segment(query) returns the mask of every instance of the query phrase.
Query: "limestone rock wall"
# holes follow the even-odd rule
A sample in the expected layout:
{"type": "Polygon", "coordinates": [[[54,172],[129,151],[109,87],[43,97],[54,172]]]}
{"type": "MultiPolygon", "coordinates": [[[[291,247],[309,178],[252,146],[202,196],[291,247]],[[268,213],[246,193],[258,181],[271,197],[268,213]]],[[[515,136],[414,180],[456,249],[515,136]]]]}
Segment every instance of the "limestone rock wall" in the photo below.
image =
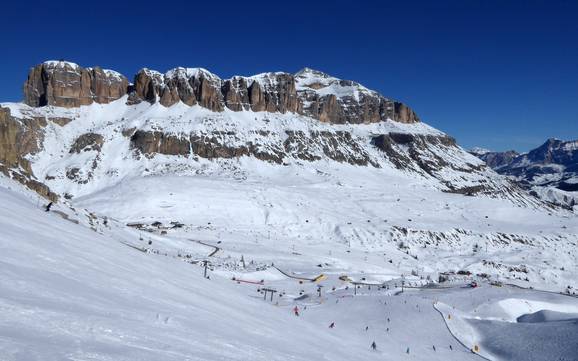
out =
{"type": "Polygon", "coordinates": [[[131,147],[139,154],[152,157],[156,154],[175,155],[190,157],[196,156],[209,159],[226,158],[237,158],[243,156],[251,156],[264,161],[281,164],[290,158],[306,161],[316,161],[326,158],[343,163],[358,165],[379,167],[378,163],[372,159],[363,146],[362,140],[354,138],[349,132],[339,131],[334,132],[324,131],[287,131],[282,136],[265,131],[253,132],[251,142],[233,132],[217,132],[207,133],[197,132],[189,134],[168,134],[158,131],[147,131],[137,130],[130,138],[131,147]]]}
{"type": "Polygon", "coordinates": [[[169,107],[179,102],[191,106],[198,105],[217,112],[227,109],[234,111],[277,112],[282,113],[290,112],[307,116],[332,124],[352,124],[380,122],[389,119],[404,123],[414,123],[420,121],[415,112],[403,103],[391,100],[352,81],[338,79],[321,72],[307,68],[295,74],[280,72],[265,73],[250,77],[237,76],[224,80],[202,68],[175,68],[163,74],[144,68],[137,73],[132,84],[123,76],[116,72],[99,68],[84,68],[72,63],[61,61],[49,61],[31,69],[24,87],[25,104],[35,107],[49,105],[72,108],[95,103],[108,103],[129,94],[128,104],[134,104],[144,101],[169,107]]]}
{"type": "Polygon", "coordinates": [[[51,61],[38,65],[31,69],[24,85],[24,100],[26,104],[35,107],[50,105],[69,108],[95,103],[107,103],[119,99],[127,93],[128,81],[125,77],[115,72],[97,67],[93,68],[84,68],[72,63],[60,61],[51,61]]]}
{"type": "Polygon", "coordinates": [[[26,156],[37,152],[44,136],[43,129],[47,124],[45,118],[21,119],[17,119],[12,117],[9,109],[0,107],[0,172],[32,189],[42,196],[53,201],[57,200],[58,196],[54,193],[45,185],[37,180],[34,176],[29,162],[26,156]]]}

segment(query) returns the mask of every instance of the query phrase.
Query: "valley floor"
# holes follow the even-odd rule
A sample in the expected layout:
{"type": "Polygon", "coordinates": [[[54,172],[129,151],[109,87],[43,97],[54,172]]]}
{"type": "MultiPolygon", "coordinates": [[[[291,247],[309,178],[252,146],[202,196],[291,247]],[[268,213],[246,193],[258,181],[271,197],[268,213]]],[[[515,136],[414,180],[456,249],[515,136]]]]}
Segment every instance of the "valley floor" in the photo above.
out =
{"type": "MultiPolygon", "coordinates": [[[[272,197],[293,187],[242,193],[244,186],[192,178],[167,180],[167,190],[153,178],[135,183],[127,182],[121,192],[77,200],[73,208],[56,204],[51,212],[44,211],[40,200],[4,178],[0,186],[0,360],[455,360],[578,360],[578,298],[506,285],[497,288],[480,277],[452,276],[451,281],[439,284],[427,280],[436,270],[462,261],[460,267],[480,263],[482,257],[466,253],[441,255],[439,263],[428,259],[428,249],[410,248],[407,253],[387,238],[376,244],[361,242],[367,236],[358,232],[380,232],[380,227],[353,226],[365,221],[363,212],[378,211],[381,203],[351,193],[361,211],[348,209],[339,214],[339,203],[324,203],[323,189],[305,185],[291,196],[272,197]],[[328,229],[322,228],[320,209],[335,210],[335,215],[349,220],[335,229],[337,221],[328,229]],[[183,201],[170,201],[171,182],[180,182],[182,191],[177,198],[192,205],[187,212],[183,201]],[[302,204],[303,214],[286,214],[288,200],[302,204]],[[125,227],[130,222],[143,222],[141,230],[125,227]],[[142,188],[148,189],[149,197],[132,196],[142,188]],[[274,227],[266,225],[286,218],[294,220],[274,227]],[[165,228],[171,220],[183,222],[182,227],[165,228]],[[264,299],[263,288],[275,289],[275,294],[264,299]],[[134,220],[123,215],[123,205],[131,210],[134,220]],[[82,207],[99,210],[98,216],[82,211],[82,207]],[[210,262],[204,279],[202,261],[210,262]],[[479,281],[479,288],[468,286],[473,278],[479,281]],[[262,208],[264,198],[277,202],[262,208]],[[234,208],[242,211],[229,215],[223,210],[234,208]],[[305,240],[289,236],[296,234],[310,235],[305,240]],[[155,219],[162,224],[145,231],[155,219]],[[176,214],[190,215],[188,219],[175,219],[176,214]],[[106,212],[115,208],[116,218],[106,212]],[[305,189],[318,197],[307,196],[305,189]]],[[[388,222],[401,222],[402,217],[395,211],[388,213],[388,222]]],[[[424,204],[444,208],[446,201],[431,201],[424,204]]],[[[507,229],[507,219],[497,219],[493,223],[507,229]]],[[[450,207],[449,212],[467,199],[460,197],[450,207]]],[[[520,248],[519,258],[532,253],[525,248],[520,248]]],[[[572,221],[556,217],[556,221],[572,226],[572,221]]],[[[548,227],[546,222],[526,227],[548,227]]],[[[527,285],[526,281],[514,279],[510,282],[527,285]]]]}

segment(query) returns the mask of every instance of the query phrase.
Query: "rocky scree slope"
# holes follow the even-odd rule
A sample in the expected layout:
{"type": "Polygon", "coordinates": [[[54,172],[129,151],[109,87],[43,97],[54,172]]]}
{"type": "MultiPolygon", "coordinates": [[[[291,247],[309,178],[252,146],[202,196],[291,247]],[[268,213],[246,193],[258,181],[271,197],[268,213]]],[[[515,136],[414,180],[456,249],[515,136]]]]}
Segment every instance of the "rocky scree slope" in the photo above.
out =
{"type": "Polygon", "coordinates": [[[152,173],[154,169],[185,174],[198,172],[202,160],[236,162],[240,157],[247,156],[278,165],[323,161],[386,169],[426,180],[442,191],[509,199],[522,205],[541,206],[538,201],[495,173],[483,163],[460,148],[452,138],[420,122],[415,112],[402,103],[391,100],[355,82],[336,78],[321,72],[306,68],[295,74],[276,72],[246,77],[238,76],[224,80],[202,68],[176,68],[164,73],[142,68],[136,75],[131,85],[122,74],[97,67],[85,68],[65,61],[49,61],[32,68],[24,87],[24,103],[3,104],[2,126],[11,128],[3,134],[3,167],[14,176],[18,172],[25,174],[23,181],[33,184],[40,178],[43,184],[32,186],[48,197],[56,197],[44,184],[54,188],[59,195],[76,196],[120,182],[124,177],[152,173]],[[29,146],[22,147],[23,137],[29,146]]]}

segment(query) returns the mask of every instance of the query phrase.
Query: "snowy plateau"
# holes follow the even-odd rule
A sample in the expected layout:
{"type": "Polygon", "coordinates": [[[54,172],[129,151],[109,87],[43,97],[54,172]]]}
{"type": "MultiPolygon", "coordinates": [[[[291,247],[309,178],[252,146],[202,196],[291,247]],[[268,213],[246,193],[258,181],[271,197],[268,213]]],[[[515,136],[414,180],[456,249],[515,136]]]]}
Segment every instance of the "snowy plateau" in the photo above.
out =
{"type": "Polygon", "coordinates": [[[62,62],[46,62],[30,72],[24,103],[0,103],[0,166],[0,360],[445,360],[578,360],[578,220],[573,210],[544,202],[457,145],[452,138],[420,121],[410,109],[352,81],[344,81],[308,68],[296,74],[272,73],[224,80],[204,69],[179,68],[163,73],[143,69],[131,84],[119,73],[62,62]]]}

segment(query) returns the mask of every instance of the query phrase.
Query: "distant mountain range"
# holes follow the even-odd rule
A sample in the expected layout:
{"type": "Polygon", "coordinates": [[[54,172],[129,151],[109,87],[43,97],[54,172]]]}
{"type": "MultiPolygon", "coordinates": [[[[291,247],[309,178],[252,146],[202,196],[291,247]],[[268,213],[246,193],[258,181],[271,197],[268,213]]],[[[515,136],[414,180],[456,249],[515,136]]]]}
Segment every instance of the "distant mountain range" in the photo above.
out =
{"type": "Polygon", "coordinates": [[[578,199],[578,140],[566,141],[551,138],[540,146],[526,153],[521,154],[513,150],[502,152],[494,152],[480,148],[471,149],[470,153],[478,157],[484,161],[497,172],[511,177],[524,187],[529,189],[543,199],[561,205],[571,207],[577,203],[578,199]]]}

